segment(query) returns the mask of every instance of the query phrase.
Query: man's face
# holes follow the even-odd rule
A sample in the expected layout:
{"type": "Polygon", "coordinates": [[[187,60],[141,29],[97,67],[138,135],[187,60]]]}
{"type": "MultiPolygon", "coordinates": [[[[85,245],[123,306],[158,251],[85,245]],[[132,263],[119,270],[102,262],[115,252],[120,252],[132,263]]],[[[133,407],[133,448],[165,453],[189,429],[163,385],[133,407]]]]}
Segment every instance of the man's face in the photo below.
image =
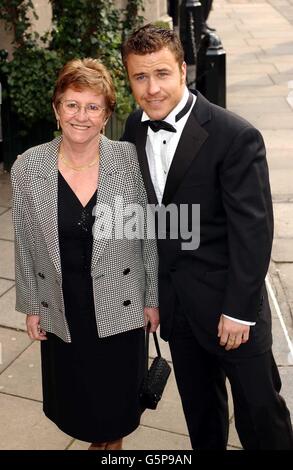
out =
{"type": "Polygon", "coordinates": [[[186,72],[186,65],[184,62],[180,67],[173,54],[166,46],[160,50],[156,52],[143,55],[131,54],[127,57],[127,70],[133,94],[138,104],[147,114],[151,119],[156,120],[165,118],[175,107],[182,98],[185,86],[186,72]]]}

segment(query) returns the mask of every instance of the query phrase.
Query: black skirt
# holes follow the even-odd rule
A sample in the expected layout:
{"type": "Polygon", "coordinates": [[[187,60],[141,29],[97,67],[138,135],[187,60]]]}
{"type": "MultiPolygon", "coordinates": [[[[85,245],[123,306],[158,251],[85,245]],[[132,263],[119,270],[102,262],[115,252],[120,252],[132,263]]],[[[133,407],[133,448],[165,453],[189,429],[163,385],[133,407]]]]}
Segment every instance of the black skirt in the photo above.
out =
{"type": "Polygon", "coordinates": [[[43,408],[46,415],[64,432],[77,439],[90,442],[100,442],[114,440],[127,435],[137,428],[140,422],[141,410],[139,402],[139,390],[143,379],[144,367],[144,330],[140,328],[104,338],[98,338],[93,299],[92,282],[90,272],[92,245],[92,234],[91,230],[93,222],[92,211],[96,198],[96,192],[85,208],[83,207],[62,176],[59,173],[58,198],[58,216],[64,302],[72,343],[66,343],[53,334],[47,333],[48,340],[41,343],[43,394],[43,408]]]}

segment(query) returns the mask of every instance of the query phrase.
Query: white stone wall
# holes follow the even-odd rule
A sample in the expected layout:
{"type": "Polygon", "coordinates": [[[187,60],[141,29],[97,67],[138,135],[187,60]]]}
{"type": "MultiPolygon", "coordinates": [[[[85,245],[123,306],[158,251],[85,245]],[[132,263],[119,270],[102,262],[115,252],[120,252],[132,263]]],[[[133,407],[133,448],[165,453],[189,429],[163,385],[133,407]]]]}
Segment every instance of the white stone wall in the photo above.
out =
{"type": "Polygon", "coordinates": [[[13,33],[5,30],[5,26],[3,21],[0,21],[0,49],[6,49],[9,53],[9,58],[11,58],[12,51],[12,47],[13,33]]]}
{"type": "MultiPolygon", "coordinates": [[[[145,18],[145,23],[153,22],[158,20],[170,22],[170,18],[167,14],[167,0],[144,0],[144,5],[145,11],[142,13],[145,18]]],[[[126,4],[127,4],[127,0],[116,0],[117,8],[125,8],[126,4]]]]}
{"type": "Polygon", "coordinates": [[[144,2],[145,6],[145,10],[144,14],[146,22],[153,22],[159,20],[163,20],[167,13],[167,1],[165,0],[145,0],[144,2]]]}
{"type": "Polygon", "coordinates": [[[37,16],[40,18],[36,19],[33,16],[31,19],[33,29],[39,33],[41,36],[51,28],[52,14],[51,4],[50,4],[49,0],[34,0],[34,5],[37,16]]]}
{"type": "MultiPolygon", "coordinates": [[[[50,29],[51,25],[52,15],[51,4],[50,6],[49,0],[35,0],[34,3],[36,12],[39,18],[35,19],[32,15],[31,19],[32,25],[33,30],[37,31],[41,35],[50,29]]],[[[4,22],[0,21],[0,47],[8,50],[9,54],[9,58],[11,58],[13,47],[12,43],[13,37],[13,33],[5,30],[4,22]]]]}
{"type": "Polygon", "coordinates": [[[125,8],[125,6],[127,2],[127,0],[116,0],[115,2],[117,6],[117,8],[122,9],[120,8],[125,8]]]}

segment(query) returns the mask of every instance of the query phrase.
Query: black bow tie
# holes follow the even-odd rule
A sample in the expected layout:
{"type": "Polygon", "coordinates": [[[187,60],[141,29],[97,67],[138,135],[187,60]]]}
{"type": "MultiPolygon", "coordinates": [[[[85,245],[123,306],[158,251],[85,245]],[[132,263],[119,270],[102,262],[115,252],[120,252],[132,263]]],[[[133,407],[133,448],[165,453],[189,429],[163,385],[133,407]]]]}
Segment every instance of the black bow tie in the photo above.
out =
{"type": "MultiPolygon", "coordinates": [[[[154,132],[158,132],[159,130],[163,130],[171,132],[177,132],[174,126],[167,122],[163,120],[145,120],[147,121],[142,121],[143,125],[149,126],[154,132]]],[[[189,110],[193,102],[193,97],[191,93],[189,93],[189,96],[186,104],[181,111],[177,114],[175,118],[175,122],[178,122],[189,110]]]]}
{"type": "Polygon", "coordinates": [[[159,130],[163,130],[176,133],[176,128],[175,130],[174,126],[167,122],[162,120],[147,120],[142,122],[144,123],[142,124],[149,126],[154,132],[158,132],[159,130]]]}

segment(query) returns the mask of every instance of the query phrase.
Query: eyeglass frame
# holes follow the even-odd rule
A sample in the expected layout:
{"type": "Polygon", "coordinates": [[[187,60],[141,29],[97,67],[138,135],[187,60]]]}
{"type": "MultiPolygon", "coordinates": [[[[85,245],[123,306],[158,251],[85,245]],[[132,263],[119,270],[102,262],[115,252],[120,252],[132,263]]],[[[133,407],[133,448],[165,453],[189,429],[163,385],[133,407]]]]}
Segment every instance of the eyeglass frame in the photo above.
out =
{"type": "Polygon", "coordinates": [[[88,112],[89,110],[86,108],[90,105],[96,105],[99,111],[96,115],[96,116],[100,116],[104,110],[105,111],[106,111],[106,107],[103,107],[96,103],[87,103],[86,105],[82,105],[76,101],[74,100],[63,100],[65,101],[60,100],[59,103],[61,105],[64,112],[66,114],[69,116],[73,116],[77,114],[82,110],[80,109],[85,109],[85,111],[88,116],[93,115],[91,116],[95,116],[95,110],[94,113],[91,113],[91,109],[89,115],[88,112]],[[67,102],[75,103],[76,104],[78,108],[76,112],[72,113],[70,113],[64,108],[63,104],[67,102]]]}

